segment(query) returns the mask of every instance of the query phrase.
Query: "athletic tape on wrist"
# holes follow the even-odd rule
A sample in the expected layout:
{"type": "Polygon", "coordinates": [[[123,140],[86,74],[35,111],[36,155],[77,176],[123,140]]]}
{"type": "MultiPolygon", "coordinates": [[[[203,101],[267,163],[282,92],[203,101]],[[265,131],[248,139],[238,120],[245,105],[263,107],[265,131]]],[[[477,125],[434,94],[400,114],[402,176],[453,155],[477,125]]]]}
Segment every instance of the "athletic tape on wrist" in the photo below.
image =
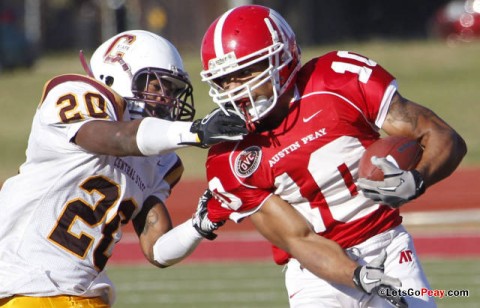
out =
{"type": "Polygon", "coordinates": [[[173,151],[186,146],[179,144],[183,142],[196,142],[197,135],[190,132],[191,122],[169,121],[151,117],[147,117],[142,120],[138,128],[136,137],[137,147],[144,156],[155,155],[173,151]]]}
{"type": "Polygon", "coordinates": [[[415,183],[416,189],[416,193],[415,197],[417,197],[421,195],[425,192],[426,189],[424,181],[422,176],[419,171],[415,170],[411,170],[415,183]]]}

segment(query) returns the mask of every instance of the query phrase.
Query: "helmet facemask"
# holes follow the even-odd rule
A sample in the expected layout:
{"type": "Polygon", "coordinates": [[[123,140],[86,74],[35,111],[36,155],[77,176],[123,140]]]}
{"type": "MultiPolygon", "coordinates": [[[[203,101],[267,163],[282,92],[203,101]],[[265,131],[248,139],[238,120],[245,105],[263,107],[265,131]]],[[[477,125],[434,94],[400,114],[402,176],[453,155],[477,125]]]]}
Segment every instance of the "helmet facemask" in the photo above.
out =
{"type": "Polygon", "coordinates": [[[211,77],[204,77],[204,79],[210,86],[209,94],[220,107],[222,109],[226,111],[225,104],[230,105],[243,116],[246,121],[252,122],[256,121],[265,116],[274,106],[278,97],[278,94],[281,88],[279,71],[287,64],[285,63],[278,65],[279,61],[279,55],[283,47],[283,43],[278,43],[252,54],[245,58],[238,59],[235,63],[225,63],[224,67],[219,67],[215,70],[211,70],[205,73],[211,73],[211,77]],[[220,80],[229,79],[228,75],[239,71],[248,70],[248,67],[264,61],[266,64],[264,70],[253,78],[232,89],[224,89],[221,84],[220,80]],[[271,82],[273,90],[273,95],[268,98],[264,96],[260,96],[255,99],[252,92],[268,82],[271,82]]]}
{"type": "Polygon", "coordinates": [[[133,97],[125,97],[130,112],[131,118],[141,118],[151,116],[163,119],[175,121],[192,121],[195,114],[195,110],[193,106],[193,90],[187,76],[179,72],[174,72],[163,69],[150,67],[139,70],[132,79],[132,89],[133,97]]]}

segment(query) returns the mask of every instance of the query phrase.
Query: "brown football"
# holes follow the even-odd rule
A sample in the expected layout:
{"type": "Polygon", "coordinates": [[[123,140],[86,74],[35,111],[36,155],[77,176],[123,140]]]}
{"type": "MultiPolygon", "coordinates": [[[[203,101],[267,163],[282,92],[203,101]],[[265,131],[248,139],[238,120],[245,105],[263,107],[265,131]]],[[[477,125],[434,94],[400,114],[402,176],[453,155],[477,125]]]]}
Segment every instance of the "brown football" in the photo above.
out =
{"type": "Polygon", "coordinates": [[[376,181],[382,181],[384,177],[382,170],[373,165],[370,159],[372,156],[381,157],[386,157],[389,155],[395,160],[399,168],[406,170],[410,170],[414,169],[420,160],[423,153],[423,148],[415,139],[399,136],[387,136],[389,137],[381,138],[373,143],[367,148],[362,157],[359,164],[359,178],[365,178],[376,181]]]}

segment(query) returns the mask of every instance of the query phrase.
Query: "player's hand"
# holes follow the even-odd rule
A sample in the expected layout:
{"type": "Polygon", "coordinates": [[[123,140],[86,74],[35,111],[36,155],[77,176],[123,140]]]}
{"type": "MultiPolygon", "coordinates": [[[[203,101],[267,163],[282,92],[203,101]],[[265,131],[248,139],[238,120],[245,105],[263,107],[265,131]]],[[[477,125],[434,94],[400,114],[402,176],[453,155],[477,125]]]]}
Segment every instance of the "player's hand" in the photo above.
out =
{"type": "Polygon", "coordinates": [[[425,192],[424,182],[419,172],[415,170],[407,171],[400,169],[393,163],[386,158],[378,158],[374,156],[370,159],[373,164],[382,170],[384,174],[384,181],[373,181],[363,178],[359,178],[356,185],[362,190],[365,196],[375,201],[381,202],[394,208],[398,208],[405,203],[416,198],[425,192]]]}
{"type": "Polygon", "coordinates": [[[211,199],[212,195],[211,191],[208,188],[204,193],[199,199],[197,210],[193,216],[192,221],[194,227],[201,236],[205,238],[210,240],[214,240],[218,235],[213,232],[223,225],[226,222],[224,221],[214,223],[208,218],[207,203],[211,199]]]}
{"type": "Polygon", "coordinates": [[[399,279],[388,276],[384,274],[384,265],[387,255],[385,250],[382,250],[379,256],[366,265],[357,267],[354,273],[353,281],[359,290],[371,295],[373,292],[387,301],[395,307],[408,307],[407,303],[403,297],[399,295],[399,292],[395,292],[401,287],[401,283],[399,279]]]}
{"type": "Polygon", "coordinates": [[[181,143],[206,148],[214,144],[224,141],[237,141],[242,140],[244,135],[248,133],[245,121],[237,114],[235,110],[229,110],[229,115],[225,114],[221,109],[217,108],[207,115],[202,119],[198,119],[193,122],[189,132],[198,134],[197,135],[198,142],[194,143],[181,143]]]}

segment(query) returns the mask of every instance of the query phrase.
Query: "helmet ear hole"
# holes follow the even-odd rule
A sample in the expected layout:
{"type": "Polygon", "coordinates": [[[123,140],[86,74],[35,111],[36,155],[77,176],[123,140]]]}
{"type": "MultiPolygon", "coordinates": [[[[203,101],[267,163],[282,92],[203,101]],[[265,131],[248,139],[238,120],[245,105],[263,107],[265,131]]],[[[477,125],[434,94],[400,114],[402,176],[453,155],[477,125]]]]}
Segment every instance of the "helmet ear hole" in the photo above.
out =
{"type": "Polygon", "coordinates": [[[114,82],[114,78],[112,76],[109,76],[105,77],[105,84],[108,86],[112,86],[114,82]]]}

